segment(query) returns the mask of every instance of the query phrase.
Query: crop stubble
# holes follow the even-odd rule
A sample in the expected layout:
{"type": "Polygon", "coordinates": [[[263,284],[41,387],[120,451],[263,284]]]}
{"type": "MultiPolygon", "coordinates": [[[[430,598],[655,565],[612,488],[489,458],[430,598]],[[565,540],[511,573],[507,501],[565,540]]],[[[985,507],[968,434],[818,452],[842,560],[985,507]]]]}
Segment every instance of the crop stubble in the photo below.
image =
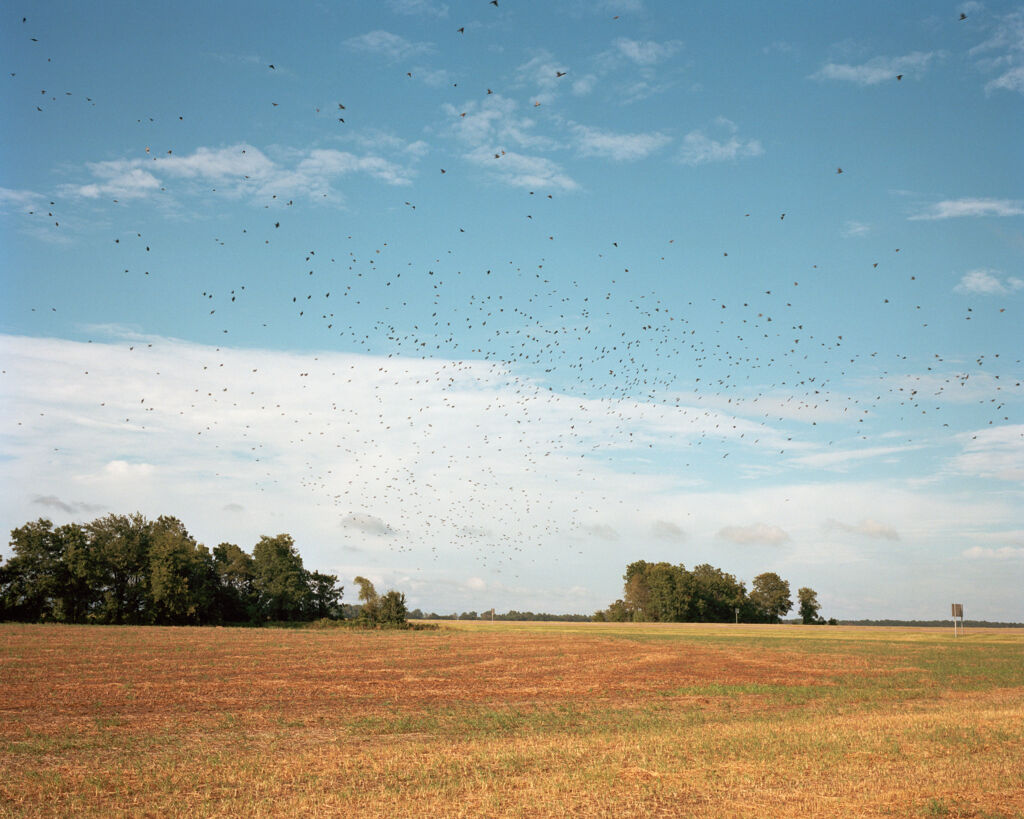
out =
{"type": "Polygon", "coordinates": [[[623,815],[1020,815],[1024,808],[1024,661],[1021,634],[980,635],[961,658],[956,680],[938,673],[949,646],[942,635],[850,633],[785,626],[766,629],[474,625],[469,628],[416,632],[0,626],[0,811],[5,815],[319,814],[468,816],[623,815]],[[981,686],[986,661],[1001,672],[981,686]]]}

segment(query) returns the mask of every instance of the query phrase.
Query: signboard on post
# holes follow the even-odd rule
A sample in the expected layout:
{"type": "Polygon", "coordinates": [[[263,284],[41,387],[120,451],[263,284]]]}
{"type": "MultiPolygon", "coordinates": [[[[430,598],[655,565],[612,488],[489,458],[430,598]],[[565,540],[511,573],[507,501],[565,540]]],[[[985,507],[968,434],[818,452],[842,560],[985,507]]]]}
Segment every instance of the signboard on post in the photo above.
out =
{"type": "Polygon", "coordinates": [[[957,617],[960,621],[960,634],[963,635],[964,628],[963,623],[963,605],[959,603],[952,603],[952,615],[954,627],[954,637],[957,637],[957,617]]]}

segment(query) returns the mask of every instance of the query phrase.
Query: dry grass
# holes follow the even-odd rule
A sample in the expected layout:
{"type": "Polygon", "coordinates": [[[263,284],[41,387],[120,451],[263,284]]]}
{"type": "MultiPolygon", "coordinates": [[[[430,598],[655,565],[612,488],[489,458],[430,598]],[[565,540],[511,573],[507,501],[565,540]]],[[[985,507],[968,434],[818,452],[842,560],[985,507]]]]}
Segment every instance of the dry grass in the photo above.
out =
{"type": "Polygon", "coordinates": [[[436,632],[385,632],[0,626],[0,816],[69,815],[641,816],[1022,816],[1024,804],[1024,632],[976,632],[956,642],[942,630],[496,623],[455,625],[436,632]]]}

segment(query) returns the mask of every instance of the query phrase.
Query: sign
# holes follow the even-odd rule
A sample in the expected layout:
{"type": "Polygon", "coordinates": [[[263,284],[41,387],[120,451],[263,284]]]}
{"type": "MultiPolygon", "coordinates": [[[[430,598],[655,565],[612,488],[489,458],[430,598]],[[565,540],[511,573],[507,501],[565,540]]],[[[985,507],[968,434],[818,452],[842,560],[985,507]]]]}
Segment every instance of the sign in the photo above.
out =
{"type": "Polygon", "coordinates": [[[957,618],[955,617],[963,618],[963,605],[958,603],[952,603],[952,617],[957,618]]]}

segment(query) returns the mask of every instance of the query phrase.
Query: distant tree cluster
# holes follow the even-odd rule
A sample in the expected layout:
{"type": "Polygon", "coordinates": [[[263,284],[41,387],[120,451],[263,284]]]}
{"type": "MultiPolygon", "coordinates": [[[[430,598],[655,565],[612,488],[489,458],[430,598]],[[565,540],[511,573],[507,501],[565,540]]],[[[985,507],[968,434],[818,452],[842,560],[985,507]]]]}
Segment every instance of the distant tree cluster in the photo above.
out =
{"type": "Polygon", "coordinates": [[[0,620],[113,624],[207,624],[279,621],[302,621],[341,617],[342,590],[335,575],[306,570],[290,535],[263,536],[249,554],[235,544],[222,543],[211,550],[196,542],[177,518],[162,515],[154,521],[137,515],[109,515],[84,525],[73,523],[57,527],[44,518],[11,531],[12,557],[0,567],[0,620]]]}
{"type": "MultiPolygon", "coordinates": [[[[628,565],[624,577],[624,596],[605,609],[595,613],[593,620],[617,622],[638,621],[667,622],[732,622],[738,617],[739,621],[776,623],[793,607],[789,583],[773,572],[761,573],[754,580],[749,594],[745,585],[734,576],[708,564],[698,565],[692,570],[665,562],[652,563],[641,560],[628,565]]],[[[805,623],[825,622],[817,615],[820,608],[813,589],[801,588],[798,593],[801,615],[805,623]]]]}
{"type": "Polygon", "coordinates": [[[448,614],[426,613],[417,608],[410,612],[408,616],[412,619],[443,620],[460,620],[529,621],[588,622],[592,620],[592,616],[580,614],[554,614],[512,610],[505,613],[494,613],[490,610],[479,613],[475,611],[448,614]]]}
{"type": "Polygon", "coordinates": [[[355,619],[364,625],[373,626],[394,627],[404,625],[407,621],[408,614],[405,599],[405,595],[394,590],[390,590],[383,596],[378,595],[371,581],[358,575],[354,582],[360,587],[359,598],[362,602],[355,619]]]}

